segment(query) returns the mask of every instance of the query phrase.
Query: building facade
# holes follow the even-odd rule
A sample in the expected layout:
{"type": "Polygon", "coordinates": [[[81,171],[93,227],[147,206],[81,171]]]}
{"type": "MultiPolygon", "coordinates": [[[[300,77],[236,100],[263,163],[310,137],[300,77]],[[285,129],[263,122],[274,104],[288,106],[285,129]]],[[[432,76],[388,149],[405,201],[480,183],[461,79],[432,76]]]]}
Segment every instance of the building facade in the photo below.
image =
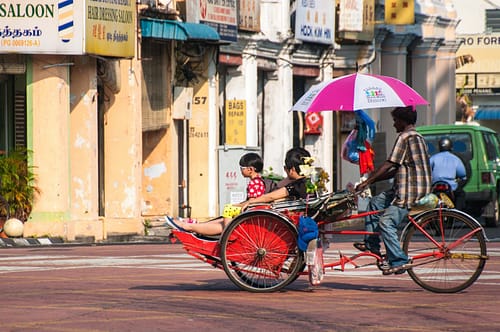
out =
{"type": "Polygon", "coordinates": [[[45,1],[39,2],[5,1],[0,11],[5,27],[1,32],[0,61],[0,85],[2,92],[2,132],[1,149],[8,153],[19,147],[28,148],[32,153],[29,161],[36,175],[36,184],[40,191],[29,219],[25,224],[25,236],[61,236],[68,239],[74,239],[79,236],[91,236],[98,240],[105,238],[108,232],[119,232],[126,229],[136,233],[142,230],[134,220],[140,220],[141,156],[141,142],[140,91],[141,69],[136,59],[136,12],[135,3],[106,4],[89,1],[45,1]],[[104,11],[110,16],[102,17],[104,11]]]}
{"type": "MultiPolygon", "coordinates": [[[[458,20],[451,1],[360,1],[351,2],[341,1],[316,1],[307,3],[299,1],[242,1],[240,5],[246,8],[246,17],[240,17],[240,21],[249,22],[251,17],[260,17],[254,25],[239,27],[237,41],[221,47],[219,59],[220,94],[221,106],[228,100],[244,100],[246,104],[246,136],[243,142],[248,146],[256,146],[263,153],[265,165],[281,172],[284,153],[292,146],[304,146],[317,158],[317,162],[327,170],[331,177],[330,190],[342,189],[349,183],[359,181],[359,170],[340,158],[340,146],[353,126],[352,115],[347,112],[323,112],[318,119],[289,111],[294,103],[311,86],[322,81],[357,71],[396,77],[409,84],[425,97],[430,103],[428,107],[418,107],[419,116],[418,124],[447,123],[455,120],[454,76],[455,70],[455,53],[458,47],[455,36],[455,30],[458,20]],[[386,17],[386,5],[397,6],[413,2],[413,22],[387,22],[386,17]],[[319,123],[320,131],[310,129],[319,123]],[[259,8],[258,12],[247,8],[259,8]]],[[[379,133],[376,142],[378,159],[383,161],[395,138],[391,117],[388,110],[370,111],[370,115],[376,120],[379,133]]]]}
{"type": "Polygon", "coordinates": [[[500,1],[479,1],[476,5],[467,2],[455,1],[457,12],[461,19],[457,27],[457,37],[460,46],[457,52],[456,84],[458,121],[474,121],[500,132],[500,85],[499,81],[500,75],[497,64],[500,53],[499,49],[500,27],[498,20],[500,13],[500,1]]]}
{"type": "MultiPolygon", "coordinates": [[[[10,27],[0,31],[0,92],[3,136],[0,141],[0,149],[10,151],[20,144],[33,151],[32,165],[41,191],[29,220],[25,225],[25,236],[60,236],[70,240],[83,236],[101,240],[112,234],[144,233],[144,220],[155,220],[165,214],[206,218],[217,216],[223,203],[244,198],[244,180],[239,176],[238,158],[245,150],[261,151],[266,167],[281,175],[285,151],[294,146],[305,146],[331,175],[330,190],[337,190],[359,178],[357,168],[340,159],[340,147],[352,125],[352,115],[347,112],[326,112],[315,118],[289,111],[296,100],[313,84],[356,71],[394,76],[410,84],[430,102],[428,107],[418,107],[419,124],[442,123],[454,120],[455,92],[456,13],[449,0],[414,0],[413,22],[385,22],[387,1],[377,0],[341,1],[227,1],[223,5],[208,1],[173,1],[164,7],[161,1],[123,1],[118,4],[90,1],[63,1],[71,7],[58,9],[61,1],[51,0],[31,4],[23,1],[10,0],[0,14],[10,27]]],[[[395,136],[389,112],[382,110],[369,113],[377,123],[377,158],[383,159],[395,136]]],[[[396,6],[407,1],[393,1],[396,6]]]]}

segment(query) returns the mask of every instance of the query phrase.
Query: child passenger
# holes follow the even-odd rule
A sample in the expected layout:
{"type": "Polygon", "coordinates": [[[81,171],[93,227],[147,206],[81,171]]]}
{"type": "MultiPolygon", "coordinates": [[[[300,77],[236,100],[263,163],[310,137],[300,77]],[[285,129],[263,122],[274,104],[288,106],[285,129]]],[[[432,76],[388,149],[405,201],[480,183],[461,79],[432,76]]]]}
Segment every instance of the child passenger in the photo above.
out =
{"type": "MultiPolygon", "coordinates": [[[[287,175],[288,182],[283,187],[279,187],[275,190],[263,195],[253,197],[249,197],[245,202],[238,204],[244,212],[250,204],[259,203],[266,203],[285,198],[292,199],[307,198],[306,182],[306,178],[300,174],[300,165],[304,164],[304,159],[311,157],[310,153],[305,149],[297,147],[291,149],[286,152],[284,169],[287,175]]],[[[221,217],[205,223],[189,223],[174,221],[172,218],[166,217],[166,223],[172,228],[182,231],[193,232],[204,235],[216,235],[221,234],[226,224],[230,222],[230,219],[225,222],[223,217],[221,217]]],[[[251,177],[254,171],[242,169],[245,167],[256,167],[248,164],[242,165],[240,160],[240,165],[243,176],[251,177]],[[243,172],[249,172],[244,174],[243,172]]]]}
{"type": "MultiPolygon", "coordinates": [[[[230,204],[226,205],[222,216],[204,223],[189,222],[185,222],[181,220],[174,221],[170,218],[166,216],[166,223],[173,228],[181,230],[196,232],[196,233],[204,235],[216,235],[220,234],[230,221],[241,212],[242,205],[244,202],[237,204],[230,204]]],[[[249,179],[246,190],[247,192],[247,201],[251,201],[265,193],[265,184],[261,177],[261,173],[263,169],[263,162],[261,157],[256,153],[247,153],[240,158],[239,165],[242,176],[249,179]]]]}

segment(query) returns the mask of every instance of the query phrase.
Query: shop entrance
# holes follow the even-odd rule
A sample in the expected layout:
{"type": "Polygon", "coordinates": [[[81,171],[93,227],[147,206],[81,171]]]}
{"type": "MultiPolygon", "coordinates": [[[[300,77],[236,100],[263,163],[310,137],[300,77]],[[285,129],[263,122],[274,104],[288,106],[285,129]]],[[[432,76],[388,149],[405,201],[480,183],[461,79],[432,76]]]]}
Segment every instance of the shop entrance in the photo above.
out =
{"type": "Polygon", "coordinates": [[[16,147],[27,148],[26,129],[26,80],[25,75],[18,75],[0,74],[0,153],[7,153],[13,151],[16,147]]]}

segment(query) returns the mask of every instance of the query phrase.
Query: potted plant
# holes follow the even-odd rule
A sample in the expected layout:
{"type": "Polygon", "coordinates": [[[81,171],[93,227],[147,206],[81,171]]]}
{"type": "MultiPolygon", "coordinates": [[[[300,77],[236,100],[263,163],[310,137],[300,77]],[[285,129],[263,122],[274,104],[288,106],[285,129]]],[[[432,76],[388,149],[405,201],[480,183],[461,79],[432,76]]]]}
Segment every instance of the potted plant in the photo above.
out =
{"type": "Polygon", "coordinates": [[[13,151],[0,156],[0,194],[4,200],[0,200],[0,219],[6,220],[8,217],[20,219],[23,223],[27,220],[32,210],[35,196],[39,192],[39,188],[35,184],[35,175],[32,167],[28,165],[28,158],[30,151],[23,148],[18,148],[13,151]]]}

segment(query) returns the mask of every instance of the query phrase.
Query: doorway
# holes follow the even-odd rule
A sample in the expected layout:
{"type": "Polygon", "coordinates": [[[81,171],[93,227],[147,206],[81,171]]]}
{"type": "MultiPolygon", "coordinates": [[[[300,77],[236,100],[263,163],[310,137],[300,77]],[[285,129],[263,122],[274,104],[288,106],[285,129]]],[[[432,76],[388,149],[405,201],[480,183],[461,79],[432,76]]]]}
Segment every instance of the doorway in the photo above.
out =
{"type": "Polygon", "coordinates": [[[0,151],[7,153],[17,148],[27,148],[26,120],[26,75],[16,75],[0,74],[0,151]]]}

